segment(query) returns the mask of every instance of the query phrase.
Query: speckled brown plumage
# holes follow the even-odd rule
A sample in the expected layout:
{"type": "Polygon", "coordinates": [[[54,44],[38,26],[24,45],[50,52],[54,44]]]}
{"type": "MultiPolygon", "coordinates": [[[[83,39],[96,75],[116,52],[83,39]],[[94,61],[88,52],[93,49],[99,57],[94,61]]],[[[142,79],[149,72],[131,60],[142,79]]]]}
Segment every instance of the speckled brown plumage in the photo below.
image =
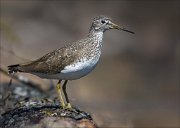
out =
{"type": "Polygon", "coordinates": [[[61,70],[64,69],[65,66],[70,65],[77,62],[77,61],[81,61],[81,59],[86,58],[88,59],[100,54],[100,50],[101,46],[98,46],[97,42],[94,42],[92,38],[86,38],[71,44],[70,44],[66,46],[59,49],[54,50],[53,52],[49,53],[38,59],[27,64],[21,64],[19,68],[20,71],[25,72],[29,72],[48,73],[52,74],[59,73],[60,73],[61,70]],[[96,47],[96,51],[95,49],[96,47]]]}

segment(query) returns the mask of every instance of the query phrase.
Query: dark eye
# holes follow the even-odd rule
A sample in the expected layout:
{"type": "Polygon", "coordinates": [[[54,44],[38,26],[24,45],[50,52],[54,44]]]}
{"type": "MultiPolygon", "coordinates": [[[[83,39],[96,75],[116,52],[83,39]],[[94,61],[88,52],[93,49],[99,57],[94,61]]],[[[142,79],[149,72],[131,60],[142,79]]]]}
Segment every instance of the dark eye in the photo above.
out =
{"type": "Polygon", "coordinates": [[[105,20],[101,20],[101,23],[104,24],[105,22],[105,20]]]}

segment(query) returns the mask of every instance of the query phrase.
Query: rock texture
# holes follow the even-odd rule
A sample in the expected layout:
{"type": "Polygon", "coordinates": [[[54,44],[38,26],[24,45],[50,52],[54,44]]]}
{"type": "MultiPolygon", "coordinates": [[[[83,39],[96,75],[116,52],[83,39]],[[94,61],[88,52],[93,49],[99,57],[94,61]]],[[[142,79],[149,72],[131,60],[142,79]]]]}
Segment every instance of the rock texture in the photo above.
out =
{"type": "Polygon", "coordinates": [[[17,85],[15,86],[9,86],[8,91],[4,88],[2,87],[7,87],[7,85],[2,85],[1,88],[1,95],[4,96],[3,92],[9,92],[9,96],[4,99],[1,99],[1,109],[0,123],[0,127],[5,128],[55,128],[68,127],[92,128],[96,128],[96,126],[90,114],[86,112],[80,110],[75,107],[72,108],[74,109],[62,109],[57,99],[45,98],[40,97],[40,92],[32,93],[34,90],[26,87],[17,85]],[[24,90],[23,92],[27,94],[22,96],[22,95],[21,91],[16,91],[18,87],[18,90],[24,90]],[[37,98],[33,98],[31,94],[36,94],[37,98]],[[28,93],[25,92],[28,90],[28,93]],[[23,100],[18,100],[18,99],[22,99],[23,100]]]}
{"type": "Polygon", "coordinates": [[[46,105],[34,104],[36,103],[31,101],[30,102],[26,102],[26,104],[22,107],[13,109],[13,110],[8,111],[1,115],[0,122],[0,126],[2,126],[4,128],[26,128],[30,127],[37,128],[48,128],[69,127],[73,127],[90,128],[94,128],[96,127],[94,122],[93,121],[91,116],[87,113],[83,111],[78,110],[77,108],[73,108],[73,110],[66,110],[59,107],[61,106],[48,105],[50,106],[46,105]]]}

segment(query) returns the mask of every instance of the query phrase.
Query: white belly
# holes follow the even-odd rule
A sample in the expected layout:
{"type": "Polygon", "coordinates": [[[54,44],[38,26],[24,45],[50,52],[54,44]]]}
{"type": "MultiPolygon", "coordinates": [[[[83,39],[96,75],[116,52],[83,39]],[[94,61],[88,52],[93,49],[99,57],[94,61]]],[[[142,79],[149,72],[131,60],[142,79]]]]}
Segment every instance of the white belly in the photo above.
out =
{"type": "Polygon", "coordinates": [[[50,79],[54,79],[69,80],[73,80],[78,79],[90,73],[96,66],[98,62],[99,58],[95,58],[88,60],[84,60],[75,64],[70,65],[65,67],[60,73],[56,74],[49,74],[51,75],[36,73],[32,73],[42,78],[50,79]]]}

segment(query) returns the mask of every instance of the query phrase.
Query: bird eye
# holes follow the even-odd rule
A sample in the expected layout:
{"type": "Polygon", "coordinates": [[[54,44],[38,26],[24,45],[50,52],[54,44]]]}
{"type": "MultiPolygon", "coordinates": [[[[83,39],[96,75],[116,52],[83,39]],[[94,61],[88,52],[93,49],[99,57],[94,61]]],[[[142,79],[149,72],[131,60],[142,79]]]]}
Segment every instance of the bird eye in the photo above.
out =
{"type": "Polygon", "coordinates": [[[101,23],[104,24],[105,22],[105,20],[101,20],[101,23]]]}

